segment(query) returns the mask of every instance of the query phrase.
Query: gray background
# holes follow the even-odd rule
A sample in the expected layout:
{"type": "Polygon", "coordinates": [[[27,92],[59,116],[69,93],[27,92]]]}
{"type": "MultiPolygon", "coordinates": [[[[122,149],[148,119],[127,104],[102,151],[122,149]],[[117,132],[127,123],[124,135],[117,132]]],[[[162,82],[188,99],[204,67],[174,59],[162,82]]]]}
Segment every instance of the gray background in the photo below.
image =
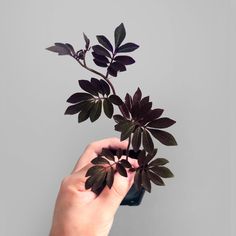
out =
{"type": "Polygon", "coordinates": [[[67,117],[63,114],[67,106],[66,99],[74,92],[79,90],[77,79],[89,79],[91,74],[83,70],[75,61],[68,57],[60,57],[44,49],[56,42],[69,42],[77,48],[84,44],[81,32],[86,33],[95,44],[95,35],[102,33],[112,39],[114,28],[123,21],[127,30],[127,41],[136,42],[140,47],[133,55],[137,62],[126,71],[112,81],[121,97],[127,92],[133,93],[139,85],[145,95],[150,95],[156,107],[165,108],[165,114],[178,122],[170,129],[177,139],[179,146],[170,148],[161,145],[159,155],[170,160],[169,166],[175,174],[175,178],[166,181],[166,187],[154,187],[152,194],[146,193],[141,207],[120,207],[110,235],[213,236],[232,236],[236,234],[235,221],[236,208],[235,203],[235,151],[233,147],[236,117],[234,108],[235,90],[235,22],[235,1],[217,0],[97,1],[42,1],[26,0],[18,1],[0,0],[0,9],[1,50],[0,57],[1,66],[0,73],[0,146],[1,163],[0,168],[0,236],[38,236],[47,235],[50,227],[55,198],[62,178],[69,174],[84,148],[89,143],[95,140],[118,135],[113,129],[113,121],[104,117],[94,124],[88,122],[78,125],[76,116],[67,117]]]}

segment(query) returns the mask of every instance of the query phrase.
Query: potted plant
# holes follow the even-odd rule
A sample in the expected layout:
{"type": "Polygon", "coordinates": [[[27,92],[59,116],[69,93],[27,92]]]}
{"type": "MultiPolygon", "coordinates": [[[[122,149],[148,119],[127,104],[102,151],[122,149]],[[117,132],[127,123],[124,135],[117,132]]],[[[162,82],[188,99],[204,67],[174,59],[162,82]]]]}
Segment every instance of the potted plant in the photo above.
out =
{"type": "Polygon", "coordinates": [[[112,187],[115,173],[117,172],[122,176],[127,177],[127,171],[135,171],[134,183],[121,205],[139,205],[145,190],[151,193],[151,182],[161,186],[165,184],[162,178],[173,177],[173,173],[165,166],[169,161],[164,158],[154,158],[158,152],[154,145],[154,139],[167,146],[172,146],[177,145],[175,138],[169,132],[162,130],[175,124],[175,120],[162,116],[164,110],[160,108],[152,108],[152,103],[148,96],[143,96],[139,87],[132,96],[128,92],[123,100],[119,95],[118,95],[111,81],[113,77],[117,77],[119,73],[126,71],[128,65],[135,64],[135,60],[126,54],[134,51],[140,47],[137,44],[129,42],[123,43],[126,36],[126,32],[123,22],[114,30],[114,45],[103,35],[96,35],[98,44],[92,46],[89,38],[83,33],[85,44],[84,48],[76,51],[72,45],[68,43],[58,43],[45,49],[63,55],[69,55],[74,59],[85,69],[91,72],[95,76],[88,80],[78,80],[79,85],[82,90],[70,96],[66,101],[70,104],[64,113],[67,115],[78,115],[78,123],[88,120],[95,122],[100,116],[103,111],[109,120],[113,118],[116,123],[114,127],[116,131],[120,132],[120,141],[128,139],[128,145],[127,150],[114,150],[103,148],[101,153],[90,162],[94,165],[86,172],[87,179],[85,183],[85,188],[90,189],[99,195],[106,185],[110,188],[112,187]],[[86,58],[90,51],[93,57],[93,62],[99,67],[104,68],[105,73],[96,70],[87,65],[86,58]],[[139,166],[135,168],[129,161],[131,157],[137,159],[139,166]],[[113,114],[116,107],[119,113],[113,114]]]}

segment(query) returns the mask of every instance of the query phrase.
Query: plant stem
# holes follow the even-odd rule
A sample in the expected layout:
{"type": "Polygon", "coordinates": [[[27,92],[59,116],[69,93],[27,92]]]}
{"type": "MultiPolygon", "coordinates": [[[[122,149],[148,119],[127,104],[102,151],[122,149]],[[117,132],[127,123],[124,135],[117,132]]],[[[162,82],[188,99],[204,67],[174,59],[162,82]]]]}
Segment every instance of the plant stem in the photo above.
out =
{"type": "Polygon", "coordinates": [[[131,142],[131,136],[130,134],[128,141],[128,145],[126,151],[126,160],[128,161],[129,150],[131,142]]]}

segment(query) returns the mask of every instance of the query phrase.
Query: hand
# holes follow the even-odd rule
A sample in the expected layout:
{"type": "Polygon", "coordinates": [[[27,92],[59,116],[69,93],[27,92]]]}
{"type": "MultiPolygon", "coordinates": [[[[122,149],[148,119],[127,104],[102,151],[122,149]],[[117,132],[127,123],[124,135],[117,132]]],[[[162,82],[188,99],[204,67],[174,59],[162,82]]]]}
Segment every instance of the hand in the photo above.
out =
{"type": "MultiPolygon", "coordinates": [[[[124,177],[117,173],[115,175],[114,182],[112,187],[110,190],[107,185],[98,197],[97,195],[90,190],[86,190],[84,186],[86,179],[85,175],[87,170],[93,165],[89,162],[101,152],[102,148],[127,149],[128,141],[121,141],[117,138],[110,138],[91,143],[87,147],[74,168],[71,174],[63,179],[56,202],[50,236],[101,236],[108,235],[114,219],[114,216],[120,204],[132,185],[134,180],[134,172],[128,172],[128,177],[124,177]]],[[[137,167],[137,161],[132,159],[130,161],[133,166],[137,167]]]]}

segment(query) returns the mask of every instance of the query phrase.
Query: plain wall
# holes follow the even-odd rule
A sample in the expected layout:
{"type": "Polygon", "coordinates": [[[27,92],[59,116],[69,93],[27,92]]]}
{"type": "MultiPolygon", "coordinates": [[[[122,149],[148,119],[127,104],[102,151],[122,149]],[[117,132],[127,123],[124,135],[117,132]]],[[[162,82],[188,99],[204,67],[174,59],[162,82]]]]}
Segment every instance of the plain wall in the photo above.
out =
{"type": "Polygon", "coordinates": [[[135,207],[119,207],[110,235],[119,236],[123,235],[200,236],[236,236],[235,178],[235,107],[235,21],[235,1],[219,0],[203,0],[95,1],[35,1],[31,0],[14,1],[0,0],[0,11],[1,47],[0,54],[0,159],[0,236],[40,236],[48,234],[55,200],[62,178],[70,173],[74,165],[87,144],[93,141],[108,137],[119,136],[113,129],[114,122],[103,115],[100,120],[92,124],[88,121],[78,125],[76,116],[67,117],[63,114],[67,106],[66,99],[73,93],[79,91],[77,79],[90,79],[92,74],[83,70],[71,57],[60,57],[44,49],[56,42],[68,42],[78,49],[84,45],[82,34],[84,31],[95,44],[97,34],[103,34],[112,39],[115,27],[124,22],[127,32],[126,42],[134,42],[140,45],[139,49],[132,54],[137,62],[113,80],[116,89],[122,97],[126,92],[133,93],[139,85],[145,95],[150,95],[155,107],[165,108],[165,115],[177,120],[176,125],[169,129],[175,136],[179,145],[175,147],[159,146],[159,155],[170,160],[169,166],[175,174],[175,178],[167,180],[165,188],[154,186],[151,194],[146,193],[141,206],[135,207]]]}

